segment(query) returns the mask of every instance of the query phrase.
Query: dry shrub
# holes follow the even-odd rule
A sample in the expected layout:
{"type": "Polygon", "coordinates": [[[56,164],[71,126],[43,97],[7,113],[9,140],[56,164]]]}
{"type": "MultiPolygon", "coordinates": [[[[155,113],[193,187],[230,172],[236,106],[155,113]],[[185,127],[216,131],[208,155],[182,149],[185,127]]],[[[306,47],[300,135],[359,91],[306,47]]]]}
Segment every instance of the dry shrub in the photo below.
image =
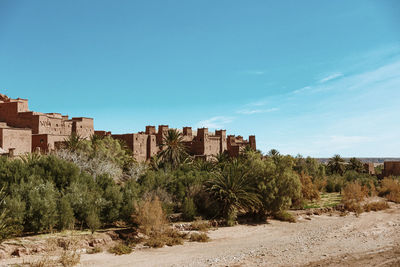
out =
{"type": "Polygon", "coordinates": [[[156,248],[165,246],[166,245],[171,246],[175,245],[182,244],[186,235],[179,232],[169,227],[167,223],[166,216],[162,208],[162,205],[157,196],[153,200],[148,199],[140,204],[137,208],[137,213],[133,216],[134,222],[139,225],[139,231],[148,236],[148,238],[145,243],[145,245],[156,248]]]}
{"type": "Polygon", "coordinates": [[[294,223],[296,222],[296,218],[290,213],[286,211],[280,211],[274,214],[274,218],[281,221],[285,221],[287,222],[294,223]]]}
{"type": "Polygon", "coordinates": [[[363,210],[367,212],[374,211],[384,210],[389,208],[389,206],[387,202],[382,200],[378,201],[376,201],[368,203],[363,206],[363,210]]]}
{"type": "Polygon", "coordinates": [[[94,254],[103,252],[103,249],[100,247],[95,247],[87,251],[87,254],[94,254]]]}
{"type": "Polygon", "coordinates": [[[207,234],[205,233],[192,233],[190,236],[190,241],[193,242],[208,242],[209,240],[209,238],[207,234]]]}
{"type": "Polygon", "coordinates": [[[203,221],[199,220],[191,223],[190,228],[192,230],[206,232],[209,230],[211,225],[210,224],[208,221],[203,221]]]}
{"type": "Polygon", "coordinates": [[[187,236],[187,234],[178,232],[177,230],[171,228],[167,228],[162,233],[155,235],[151,235],[144,245],[155,248],[159,248],[165,246],[165,245],[170,246],[179,245],[183,244],[184,240],[187,236]]]}
{"type": "Polygon", "coordinates": [[[80,261],[80,255],[78,252],[74,251],[63,251],[59,259],[59,263],[63,266],[65,267],[69,267],[77,265],[80,261]]]}
{"type": "Polygon", "coordinates": [[[303,199],[312,200],[316,199],[316,200],[320,199],[320,195],[317,186],[313,184],[311,177],[303,172],[301,172],[300,176],[301,186],[302,184],[301,190],[303,199]]]}
{"type": "Polygon", "coordinates": [[[32,262],[25,262],[20,266],[24,266],[26,265],[30,267],[45,267],[56,266],[57,264],[57,262],[53,260],[50,259],[49,256],[45,256],[40,259],[32,262]]]}
{"type": "Polygon", "coordinates": [[[132,252],[132,248],[122,243],[120,243],[114,246],[109,249],[109,252],[117,255],[130,254],[132,252]]]}
{"type": "Polygon", "coordinates": [[[353,182],[355,183],[351,183],[347,184],[343,190],[342,195],[342,202],[344,205],[345,209],[349,211],[356,212],[356,214],[362,213],[362,208],[360,203],[361,203],[367,194],[368,192],[368,188],[367,190],[361,186],[358,182],[353,182]]]}
{"type": "Polygon", "coordinates": [[[139,231],[146,235],[158,235],[162,233],[167,227],[167,222],[165,214],[162,208],[162,205],[157,196],[153,200],[148,199],[146,200],[139,205],[138,205],[136,214],[133,215],[133,221],[139,225],[139,231]]]}
{"type": "Polygon", "coordinates": [[[396,203],[400,203],[400,185],[399,181],[391,178],[384,178],[381,182],[381,187],[379,191],[379,195],[386,198],[387,199],[396,203]]]}

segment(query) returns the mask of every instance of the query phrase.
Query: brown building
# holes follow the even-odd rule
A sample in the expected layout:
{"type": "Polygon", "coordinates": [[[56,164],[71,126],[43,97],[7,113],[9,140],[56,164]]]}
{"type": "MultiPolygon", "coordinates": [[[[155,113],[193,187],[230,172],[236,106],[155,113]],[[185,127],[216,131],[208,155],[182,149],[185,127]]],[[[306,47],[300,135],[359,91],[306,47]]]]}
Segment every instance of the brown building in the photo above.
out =
{"type": "Polygon", "coordinates": [[[62,142],[72,134],[75,133],[84,138],[88,138],[94,134],[93,123],[93,119],[89,118],[76,118],[68,119],[68,116],[64,116],[58,113],[44,113],[29,111],[28,106],[28,100],[24,99],[11,99],[4,95],[0,95],[0,122],[4,122],[2,130],[6,135],[2,135],[0,142],[2,142],[1,147],[4,151],[8,145],[8,149],[15,149],[15,155],[19,155],[27,152],[39,150],[45,152],[54,149],[59,142],[62,142]],[[30,142],[25,141],[28,134],[30,137],[30,142]]]}
{"type": "MultiPolygon", "coordinates": [[[[191,127],[184,127],[181,132],[183,141],[187,148],[189,154],[193,156],[208,159],[221,153],[227,152],[231,157],[237,157],[242,150],[247,146],[249,146],[255,150],[256,148],[255,136],[250,136],[249,141],[245,140],[240,136],[235,137],[233,135],[226,137],[226,130],[216,130],[215,133],[209,133],[208,128],[201,128],[194,132],[193,132],[191,127]]],[[[138,161],[146,161],[158,153],[163,142],[163,139],[169,129],[169,125],[160,125],[157,132],[155,126],[146,126],[146,131],[137,133],[125,134],[116,134],[111,136],[116,139],[123,140],[128,147],[133,153],[133,157],[138,161]]],[[[96,134],[102,135],[106,135],[107,132],[101,131],[96,131],[96,134]]]]}
{"type": "Polygon", "coordinates": [[[375,175],[375,168],[374,163],[370,162],[368,163],[364,163],[363,165],[366,173],[367,173],[371,175],[375,175]]]}
{"type": "MultiPolygon", "coordinates": [[[[132,152],[134,158],[138,161],[146,161],[158,153],[163,142],[164,136],[168,133],[169,125],[160,125],[157,131],[155,126],[146,126],[145,132],[112,135],[111,132],[103,131],[94,131],[92,118],[87,118],[79,117],[70,119],[66,116],[56,113],[44,113],[29,111],[27,99],[11,99],[4,95],[0,94],[0,154],[19,155],[29,152],[34,151],[48,152],[57,148],[72,134],[76,134],[83,138],[89,139],[93,134],[104,136],[111,136],[116,139],[123,140],[132,152]]],[[[236,157],[247,145],[256,150],[255,136],[250,136],[248,141],[239,136],[226,136],[226,130],[217,130],[213,133],[210,133],[207,128],[201,128],[194,132],[191,127],[183,127],[182,132],[183,141],[187,147],[190,155],[207,159],[218,154],[226,152],[231,156],[236,157]]]]}
{"type": "Polygon", "coordinates": [[[394,176],[400,176],[400,161],[385,161],[384,164],[383,176],[385,177],[394,176]]]}

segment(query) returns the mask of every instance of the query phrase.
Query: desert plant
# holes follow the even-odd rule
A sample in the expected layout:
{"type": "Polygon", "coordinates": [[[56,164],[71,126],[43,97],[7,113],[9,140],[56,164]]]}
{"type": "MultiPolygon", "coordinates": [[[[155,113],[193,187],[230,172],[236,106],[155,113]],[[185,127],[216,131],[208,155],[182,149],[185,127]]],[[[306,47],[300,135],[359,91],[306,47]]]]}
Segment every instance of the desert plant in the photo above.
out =
{"type": "Polygon", "coordinates": [[[290,213],[286,211],[281,211],[279,212],[278,212],[274,214],[274,218],[278,220],[283,221],[294,223],[296,222],[296,218],[290,213]]]}
{"type": "Polygon", "coordinates": [[[386,198],[387,199],[396,203],[400,203],[400,181],[392,178],[384,178],[381,182],[381,186],[379,190],[379,195],[386,198]]]}
{"type": "Polygon", "coordinates": [[[59,259],[59,263],[63,266],[66,267],[71,267],[76,265],[79,264],[80,260],[80,255],[78,252],[74,251],[63,251],[59,259]]]}
{"type": "Polygon", "coordinates": [[[136,213],[132,216],[134,221],[139,227],[139,231],[146,235],[158,235],[162,233],[165,229],[167,225],[166,217],[164,212],[162,208],[162,204],[157,196],[153,199],[148,199],[139,204],[136,209],[136,213]]]}
{"type": "Polygon", "coordinates": [[[196,207],[192,198],[185,198],[185,199],[182,206],[182,213],[183,219],[188,221],[192,221],[196,215],[196,207]]]}
{"type": "Polygon", "coordinates": [[[358,214],[362,212],[361,202],[362,202],[366,195],[366,193],[362,186],[357,182],[353,182],[355,183],[350,183],[346,185],[343,191],[342,202],[347,210],[350,211],[356,212],[356,214],[358,214]]]}
{"type": "Polygon", "coordinates": [[[161,159],[164,164],[170,164],[173,168],[177,168],[182,161],[187,157],[187,148],[183,142],[183,138],[182,134],[175,129],[169,129],[167,133],[163,138],[163,142],[161,146],[162,149],[159,155],[161,159]]]}
{"type": "Polygon", "coordinates": [[[100,247],[95,247],[87,251],[87,254],[95,254],[103,252],[103,249],[100,247]]]}
{"type": "Polygon", "coordinates": [[[208,242],[210,238],[208,236],[206,233],[192,233],[189,240],[192,242],[208,242]]]}
{"type": "Polygon", "coordinates": [[[307,200],[312,200],[316,199],[316,200],[320,199],[320,195],[318,190],[316,186],[313,183],[311,177],[303,172],[301,172],[300,177],[300,181],[302,185],[301,191],[302,195],[302,199],[303,198],[307,200]]]}
{"type": "Polygon", "coordinates": [[[117,255],[130,254],[132,252],[132,248],[122,243],[118,243],[118,244],[114,246],[109,249],[109,252],[117,255]]]}
{"type": "Polygon", "coordinates": [[[261,203],[253,181],[250,179],[249,172],[238,160],[235,160],[231,163],[226,165],[222,171],[218,173],[216,173],[214,177],[206,183],[206,188],[213,198],[217,200],[221,204],[223,217],[226,219],[227,225],[231,226],[235,223],[237,216],[237,211],[242,210],[247,211],[255,209],[261,203]]]}
{"type": "Polygon", "coordinates": [[[210,228],[210,223],[207,221],[195,220],[197,221],[192,222],[190,226],[190,229],[196,231],[200,231],[205,232],[209,230],[210,228]]]}
{"type": "Polygon", "coordinates": [[[93,211],[90,211],[86,219],[86,223],[89,228],[90,229],[92,234],[94,234],[94,232],[100,228],[101,224],[99,217],[95,210],[91,210],[93,211]]]}
{"type": "Polygon", "coordinates": [[[380,201],[376,201],[364,204],[363,206],[363,210],[367,212],[374,211],[384,210],[390,208],[387,202],[382,200],[378,200],[380,201]]]}
{"type": "Polygon", "coordinates": [[[345,170],[345,161],[341,156],[336,154],[331,158],[330,159],[327,166],[331,173],[343,175],[343,174],[345,170]]]}

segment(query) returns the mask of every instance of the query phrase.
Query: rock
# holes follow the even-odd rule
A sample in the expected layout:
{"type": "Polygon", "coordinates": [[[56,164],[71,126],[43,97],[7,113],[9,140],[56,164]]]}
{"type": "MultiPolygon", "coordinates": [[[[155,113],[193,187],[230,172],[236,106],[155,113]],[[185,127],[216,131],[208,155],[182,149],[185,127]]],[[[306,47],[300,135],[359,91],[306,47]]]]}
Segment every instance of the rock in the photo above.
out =
{"type": "Polygon", "coordinates": [[[26,248],[16,248],[12,253],[12,254],[10,255],[19,257],[29,254],[26,252],[28,252],[26,248]]]}

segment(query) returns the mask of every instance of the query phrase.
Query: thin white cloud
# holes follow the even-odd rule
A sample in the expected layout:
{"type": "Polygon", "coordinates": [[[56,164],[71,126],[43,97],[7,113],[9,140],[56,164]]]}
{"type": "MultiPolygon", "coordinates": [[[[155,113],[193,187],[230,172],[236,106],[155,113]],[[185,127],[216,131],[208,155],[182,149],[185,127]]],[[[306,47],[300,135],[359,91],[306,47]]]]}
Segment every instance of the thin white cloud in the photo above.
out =
{"type": "Polygon", "coordinates": [[[223,128],[225,127],[225,125],[230,123],[235,119],[232,117],[220,116],[216,116],[205,120],[199,121],[197,124],[198,127],[202,127],[214,129],[223,128]]]}
{"type": "Polygon", "coordinates": [[[269,109],[245,109],[237,111],[236,113],[241,114],[248,115],[260,113],[264,113],[273,112],[279,110],[278,108],[271,108],[269,109]]]}
{"type": "Polygon", "coordinates": [[[319,79],[319,83],[324,83],[338,78],[343,76],[343,74],[339,72],[337,73],[335,73],[323,78],[320,81],[319,79]]]}

